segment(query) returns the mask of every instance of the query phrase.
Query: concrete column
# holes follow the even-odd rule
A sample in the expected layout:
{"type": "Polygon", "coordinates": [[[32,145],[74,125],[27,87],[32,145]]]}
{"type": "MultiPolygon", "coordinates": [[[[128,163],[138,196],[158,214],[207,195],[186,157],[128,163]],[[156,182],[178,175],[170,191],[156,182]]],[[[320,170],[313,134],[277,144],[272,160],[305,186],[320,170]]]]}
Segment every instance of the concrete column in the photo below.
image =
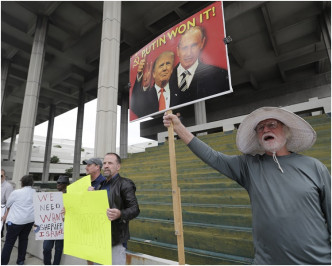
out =
{"type": "Polygon", "coordinates": [[[205,105],[205,101],[202,101],[194,104],[195,112],[195,124],[197,125],[207,123],[206,110],[205,105]]]}
{"type": "Polygon", "coordinates": [[[79,178],[80,174],[81,153],[82,142],[83,124],[84,112],[85,94],[84,90],[81,88],[79,93],[78,104],[77,120],[76,129],[75,145],[74,150],[74,158],[73,167],[72,180],[75,181],[79,178]]]}
{"type": "MultiPolygon", "coordinates": [[[[207,122],[206,111],[205,105],[205,101],[202,101],[194,104],[195,112],[195,123],[196,125],[203,124],[207,122]]],[[[201,133],[197,133],[196,136],[200,136],[205,135],[208,133],[206,132],[199,132],[201,133]]]]}
{"type": "Polygon", "coordinates": [[[323,16],[320,23],[321,23],[321,27],[323,39],[326,48],[329,56],[330,61],[331,63],[331,19],[329,15],[328,16],[328,11],[323,12],[323,16]]]}
{"type": "Polygon", "coordinates": [[[10,144],[8,157],[8,161],[13,161],[13,153],[15,145],[16,139],[16,135],[17,135],[16,131],[17,127],[16,125],[13,125],[12,130],[11,140],[10,144]]]}
{"type": "Polygon", "coordinates": [[[120,157],[123,158],[127,158],[128,156],[128,114],[129,102],[129,98],[128,94],[124,95],[123,93],[122,97],[121,108],[121,113],[120,132],[120,157]]]}
{"type": "Polygon", "coordinates": [[[19,181],[22,176],[28,174],[29,170],[34,130],[38,106],[39,94],[45,54],[45,42],[48,22],[46,17],[38,17],[31,55],[29,66],[24,100],[21,118],[17,151],[13,175],[13,181],[18,189],[21,186],[19,181]]]}
{"type": "Polygon", "coordinates": [[[104,4],[103,16],[102,33],[100,59],[99,71],[98,88],[97,110],[96,121],[95,148],[95,156],[98,157],[103,158],[107,152],[116,152],[116,138],[117,116],[118,81],[119,69],[120,37],[121,7],[121,1],[105,1],[104,4]]]}
{"type": "Polygon", "coordinates": [[[47,183],[49,180],[49,173],[51,154],[52,146],[52,142],[54,125],[54,121],[56,108],[54,104],[51,104],[49,112],[49,117],[47,134],[45,148],[44,160],[42,177],[42,181],[43,183],[47,183]]]}
{"type": "Polygon", "coordinates": [[[10,65],[10,61],[5,59],[1,61],[1,114],[3,114],[3,110],[5,95],[5,89],[6,87],[8,74],[10,65]]]}

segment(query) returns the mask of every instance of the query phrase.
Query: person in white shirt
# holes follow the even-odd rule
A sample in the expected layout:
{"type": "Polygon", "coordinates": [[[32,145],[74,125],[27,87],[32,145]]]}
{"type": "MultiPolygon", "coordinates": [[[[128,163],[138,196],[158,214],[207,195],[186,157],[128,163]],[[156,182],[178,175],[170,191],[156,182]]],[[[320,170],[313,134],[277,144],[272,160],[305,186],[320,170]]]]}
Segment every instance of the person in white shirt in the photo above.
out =
{"type": "MultiPolygon", "coordinates": [[[[5,208],[5,206],[10,194],[14,189],[12,185],[7,181],[6,180],[6,174],[4,169],[1,169],[1,208],[5,208]]],[[[2,225],[1,234],[1,239],[3,236],[4,227],[2,225]]],[[[1,216],[1,220],[3,224],[4,223],[3,216],[1,216]]]]}
{"type": "Polygon", "coordinates": [[[1,169],[1,205],[5,205],[8,199],[10,194],[14,189],[12,185],[7,181],[6,180],[6,174],[4,169],[1,169]]]}
{"type": "Polygon", "coordinates": [[[6,239],[2,250],[1,257],[1,265],[7,265],[9,261],[12,250],[17,238],[19,239],[18,244],[18,255],[16,263],[19,265],[23,265],[24,264],[26,252],[28,244],[28,237],[32,227],[34,223],[34,215],[33,196],[36,191],[32,188],[33,182],[33,177],[30,175],[26,175],[21,178],[21,184],[22,188],[14,191],[11,193],[6,204],[7,210],[4,216],[4,220],[6,220],[7,230],[6,239]]]}

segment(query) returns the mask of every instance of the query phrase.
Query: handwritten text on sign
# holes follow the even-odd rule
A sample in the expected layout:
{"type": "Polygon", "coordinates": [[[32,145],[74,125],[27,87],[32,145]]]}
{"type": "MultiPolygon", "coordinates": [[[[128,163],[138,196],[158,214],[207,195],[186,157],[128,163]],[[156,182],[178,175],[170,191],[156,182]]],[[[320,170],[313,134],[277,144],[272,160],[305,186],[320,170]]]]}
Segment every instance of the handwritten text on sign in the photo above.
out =
{"type": "Polygon", "coordinates": [[[63,205],[62,192],[40,192],[34,194],[34,210],[35,224],[38,228],[35,228],[36,240],[61,239],[63,239],[63,222],[64,216],[60,213],[63,209],[63,205]]]}

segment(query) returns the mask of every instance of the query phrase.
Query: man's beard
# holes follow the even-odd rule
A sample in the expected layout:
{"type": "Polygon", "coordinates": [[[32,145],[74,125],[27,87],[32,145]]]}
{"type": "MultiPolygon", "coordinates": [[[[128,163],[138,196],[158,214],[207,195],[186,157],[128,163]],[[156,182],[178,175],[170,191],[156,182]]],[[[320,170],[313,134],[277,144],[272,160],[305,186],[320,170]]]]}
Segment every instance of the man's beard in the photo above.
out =
{"type": "Polygon", "coordinates": [[[275,134],[271,133],[267,133],[263,135],[259,140],[260,145],[262,146],[265,151],[270,152],[272,153],[277,152],[284,147],[287,141],[287,139],[284,135],[280,135],[278,138],[275,134]],[[266,140],[270,138],[274,138],[270,140],[266,140]]]}
{"type": "Polygon", "coordinates": [[[103,175],[106,179],[112,176],[111,173],[111,171],[107,171],[106,174],[104,171],[103,175]]]}

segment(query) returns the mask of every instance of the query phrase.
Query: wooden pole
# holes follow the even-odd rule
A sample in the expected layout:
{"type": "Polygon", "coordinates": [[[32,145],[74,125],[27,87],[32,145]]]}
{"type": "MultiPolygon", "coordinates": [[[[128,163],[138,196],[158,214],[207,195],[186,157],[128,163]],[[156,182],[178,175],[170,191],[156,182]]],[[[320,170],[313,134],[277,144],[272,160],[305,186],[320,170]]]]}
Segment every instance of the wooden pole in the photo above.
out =
{"type": "MultiPolygon", "coordinates": [[[[177,175],[176,160],[175,151],[174,134],[174,130],[172,123],[168,130],[169,151],[170,163],[171,177],[172,189],[173,209],[174,217],[174,221],[175,235],[177,236],[178,254],[178,260],[180,265],[184,265],[185,263],[184,243],[183,230],[182,215],[181,200],[180,189],[177,184],[177,175]]],[[[166,114],[172,114],[172,110],[168,110],[166,114]]]]}

